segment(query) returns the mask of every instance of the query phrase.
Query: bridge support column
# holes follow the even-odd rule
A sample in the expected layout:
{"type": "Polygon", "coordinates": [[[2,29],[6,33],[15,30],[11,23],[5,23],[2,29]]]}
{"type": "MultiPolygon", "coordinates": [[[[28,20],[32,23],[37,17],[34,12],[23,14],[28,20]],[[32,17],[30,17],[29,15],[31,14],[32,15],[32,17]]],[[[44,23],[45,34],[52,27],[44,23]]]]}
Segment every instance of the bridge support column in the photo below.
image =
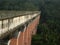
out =
{"type": "Polygon", "coordinates": [[[24,41],[25,37],[24,39],[25,35],[26,25],[24,28],[24,31],[20,32],[17,38],[17,45],[25,45],[25,39],[24,41]]]}
{"type": "Polygon", "coordinates": [[[9,40],[8,45],[17,45],[17,39],[15,38],[13,38],[9,40]]]}

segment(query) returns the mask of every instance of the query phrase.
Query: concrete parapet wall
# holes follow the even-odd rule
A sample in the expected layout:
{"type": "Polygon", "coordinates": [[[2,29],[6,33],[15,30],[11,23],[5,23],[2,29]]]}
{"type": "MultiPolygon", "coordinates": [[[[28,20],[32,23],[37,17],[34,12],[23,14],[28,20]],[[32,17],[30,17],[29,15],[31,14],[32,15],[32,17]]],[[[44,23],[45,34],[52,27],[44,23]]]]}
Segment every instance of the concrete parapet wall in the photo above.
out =
{"type": "Polygon", "coordinates": [[[19,25],[23,24],[28,21],[37,16],[38,15],[40,14],[38,13],[34,13],[30,15],[30,14],[24,16],[20,16],[9,19],[11,18],[8,19],[2,20],[0,20],[0,38],[3,37],[1,38],[5,37],[1,35],[3,35],[7,32],[13,31],[13,28],[17,27],[19,25]]]}

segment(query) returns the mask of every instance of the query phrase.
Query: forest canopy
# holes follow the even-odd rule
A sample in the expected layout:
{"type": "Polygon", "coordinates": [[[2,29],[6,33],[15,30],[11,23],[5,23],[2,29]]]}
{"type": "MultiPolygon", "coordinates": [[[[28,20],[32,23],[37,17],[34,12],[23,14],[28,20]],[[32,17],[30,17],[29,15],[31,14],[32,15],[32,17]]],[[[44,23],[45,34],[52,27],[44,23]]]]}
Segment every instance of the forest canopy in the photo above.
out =
{"type": "Polygon", "coordinates": [[[0,10],[38,10],[38,6],[36,5],[39,3],[34,0],[0,0],[0,10]]]}

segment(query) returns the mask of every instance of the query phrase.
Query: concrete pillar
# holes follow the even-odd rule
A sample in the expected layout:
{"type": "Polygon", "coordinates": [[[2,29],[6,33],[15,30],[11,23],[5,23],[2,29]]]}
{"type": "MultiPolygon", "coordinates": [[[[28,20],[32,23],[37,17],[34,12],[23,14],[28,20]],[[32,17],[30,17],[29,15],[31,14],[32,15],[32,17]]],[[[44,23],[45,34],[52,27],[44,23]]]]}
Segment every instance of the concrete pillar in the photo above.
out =
{"type": "Polygon", "coordinates": [[[29,45],[31,45],[31,41],[32,35],[31,30],[29,30],[28,35],[28,41],[29,45]]]}
{"type": "Polygon", "coordinates": [[[26,25],[23,30],[25,31],[20,31],[17,38],[17,45],[25,45],[25,39],[24,41],[25,37],[25,35],[26,25]]]}
{"type": "Polygon", "coordinates": [[[14,38],[10,39],[10,41],[8,43],[8,45],[17,45],[17,39],[15,38],[14,38]]]}
{"type": "Polygon", "coordinates": [[[23,44],[28,45],[28,30],[26,30],[25,33],[25,38],[24,39],[25,43],[23,44]]]}
{"type": "Polygon", "coordinates": [[[17,40],[17,45],[23,45],[23,42],[24,32],[19,32],[17,40]]]}

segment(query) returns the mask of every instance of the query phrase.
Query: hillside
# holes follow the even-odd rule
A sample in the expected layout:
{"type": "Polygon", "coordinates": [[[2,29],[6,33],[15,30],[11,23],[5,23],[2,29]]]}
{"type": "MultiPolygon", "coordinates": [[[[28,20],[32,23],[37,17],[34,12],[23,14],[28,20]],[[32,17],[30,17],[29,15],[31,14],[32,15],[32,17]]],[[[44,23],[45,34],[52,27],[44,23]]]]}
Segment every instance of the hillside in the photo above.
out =
{"type": "Polygon", "coordinates": [[[40,6],[39,6],[42,13],[41,14],[40,24],[39,25],[37,31],[38,29],[37,34],[36,36],[33,36],[32,41],[32,45],[59,45],[60,43],[60,4],[59,0],[48,0],[50,1],[46,0],[43,0],[40,4],[40,6]]]}

